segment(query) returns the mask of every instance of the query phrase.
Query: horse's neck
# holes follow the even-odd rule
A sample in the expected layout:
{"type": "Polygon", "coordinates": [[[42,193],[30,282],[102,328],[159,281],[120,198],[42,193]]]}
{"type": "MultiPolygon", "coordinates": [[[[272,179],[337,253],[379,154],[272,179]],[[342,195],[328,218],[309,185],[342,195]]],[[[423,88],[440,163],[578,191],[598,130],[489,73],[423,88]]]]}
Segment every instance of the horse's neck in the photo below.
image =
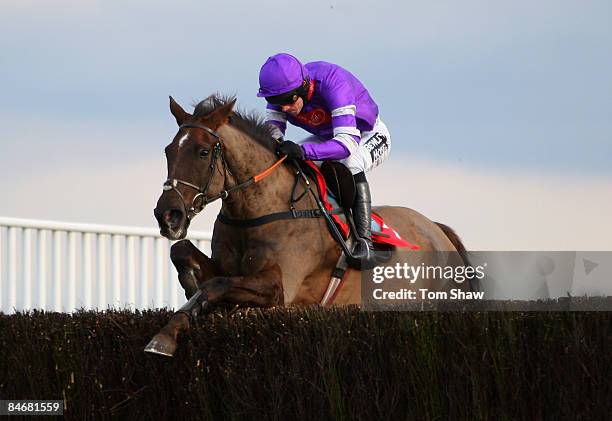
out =
{"type": "MultiPolygon", "coordinates": [[[[262,181],[232,192],[227,199],[223,200],[223,213],[229,217],[240,219],[246,219],[258,217],[267,214],[287,210],[294,178],[285,166],[281,166],[262,181]]],[[[226,174],[225,183],[226,189],[245,181],[267,169],[277,161],[277,157],[270,151],[239,130],[229,125],[224,125],[219,131],[225,146],[225,158],[230,173],[226,174]]]]}

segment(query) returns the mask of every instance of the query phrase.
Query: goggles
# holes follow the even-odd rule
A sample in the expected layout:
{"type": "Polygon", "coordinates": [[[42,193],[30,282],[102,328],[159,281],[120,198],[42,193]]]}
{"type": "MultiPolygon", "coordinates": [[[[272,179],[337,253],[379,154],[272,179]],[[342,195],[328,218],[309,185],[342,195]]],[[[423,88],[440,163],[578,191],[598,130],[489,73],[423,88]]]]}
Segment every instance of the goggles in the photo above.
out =
{"type": "Polygon", "coordinates": [[[282,94],[274,96],[267,97],[265,98],[267,102],[273,105],[280,105],[278,106],[286,105],[290,105],[294,103],[299,97],[299,96],[296,90],[294,90],[287,93],[282,94]]]}

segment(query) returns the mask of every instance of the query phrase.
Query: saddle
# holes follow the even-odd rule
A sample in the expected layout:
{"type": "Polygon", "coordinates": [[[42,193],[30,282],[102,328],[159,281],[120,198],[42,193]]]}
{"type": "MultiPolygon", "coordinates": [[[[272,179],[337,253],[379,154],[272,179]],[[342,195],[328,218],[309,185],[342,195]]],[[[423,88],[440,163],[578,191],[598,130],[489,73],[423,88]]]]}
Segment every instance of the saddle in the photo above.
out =
{"type": "MultiPolygon", "coordinates": [[[[351,214],[351,210],[356,196],[354,179],[349,169],[340,162],[332,161],[324,161],[320,168],[311,161],[305,161],[308,174],[315,182],[323,203],[328,211],[332,211],[341,208],[342,212],[333,212],[332,217],[345,239],[349,238],[351,232],[355,233],[354,225],[351,214]]],[[[381,216],[373,211],[371,222],[372,241],[375,248],[381,251],[389,251],[398,247],[418,250],[419,246],[411,243],[402,238],[394,229],[386,224],[381,216]]]]}

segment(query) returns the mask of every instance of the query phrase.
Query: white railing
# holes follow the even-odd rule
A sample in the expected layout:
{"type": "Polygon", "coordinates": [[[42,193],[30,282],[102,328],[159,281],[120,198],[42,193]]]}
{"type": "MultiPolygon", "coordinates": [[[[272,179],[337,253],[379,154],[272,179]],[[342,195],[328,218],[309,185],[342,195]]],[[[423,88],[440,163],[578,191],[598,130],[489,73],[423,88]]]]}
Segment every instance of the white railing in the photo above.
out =
{"type": "MultiPolygon", "coordinates": [[[[9,313],[32,309],[41,309],[49,311],[70,312],[80,308],[89,309],[125,308],[138,309],[169,307],[177,308],[185,302],[184,293],[178,281],[176,271],[169,258],[170,241],[160,236],[157,229],[55,222],[0,217],[0,312],[9,313]]],[[[210,254],[211,232],[190,232],[188,238],[205,253],[210,254]]]]}

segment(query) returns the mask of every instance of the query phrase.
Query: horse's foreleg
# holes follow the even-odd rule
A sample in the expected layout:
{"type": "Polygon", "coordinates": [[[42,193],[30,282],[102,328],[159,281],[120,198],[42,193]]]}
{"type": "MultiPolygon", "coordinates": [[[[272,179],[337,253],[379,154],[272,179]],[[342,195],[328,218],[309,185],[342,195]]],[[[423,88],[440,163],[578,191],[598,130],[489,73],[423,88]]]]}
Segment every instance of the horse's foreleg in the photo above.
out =
{"type": "Polygon", "coordinates": [[[146,352],[169,356],[173,356],[177,346],[176,339],[179,333],[189,328],[190,317],[195,315],[202,309],[221,302],[245,305],[251,305],[264,307],[284,304],[282,281],[282,273],[279,266],[275,264],[253,274],[234,277],[214,277],[197,283],[200,288],[194,293],[186,304],[177,312],[173,316],[166,326],[156,335],[145,348],[146,352]]]}
{"type": "Polygon", "coordinates": [[[178,273],[178,278],[181,285],[185,291],[186,298],[189,300],[198,289],[198,283],[215,276],[215,268],[212,260],[198,249],[188,240],[183,240],[174,244],[171,248],[170,257],[178,273]]]}
{"type": "Polygon", "coordinates": [[[175,340],[180,332],[189,328],[189,320],[198,316],[201,311],[206,311],[213,305],[222,301],[227,303],[265,307],[275,305],[282,305],[284,301],[282,282],[282,273],[279,266],[275,264],[256,273],[246,276],[201,278],[197,279],[198,290],[191,295],[190,299],[176,312],[168,324],[163,328],[161,332],[171,336],[175,340]]]}
{"type": "Polygon", "coordinates": [[[172,356],[176,348],[176,341],[179,334],[189,328],[190,317],[196,317],[198,313],[206,303],[204,291],[198,289],[198,284],[203,282],[213,277],[215,273],[215,269],[211,259],[201,252],[187,239],[174,244],[171,249],[171,259],[177,270],[179,281],[184,290],[188,301],[175,313],[167,324],[153,338],[145,348],[146,352],[154,353],[168,356],[172,356]]]}

